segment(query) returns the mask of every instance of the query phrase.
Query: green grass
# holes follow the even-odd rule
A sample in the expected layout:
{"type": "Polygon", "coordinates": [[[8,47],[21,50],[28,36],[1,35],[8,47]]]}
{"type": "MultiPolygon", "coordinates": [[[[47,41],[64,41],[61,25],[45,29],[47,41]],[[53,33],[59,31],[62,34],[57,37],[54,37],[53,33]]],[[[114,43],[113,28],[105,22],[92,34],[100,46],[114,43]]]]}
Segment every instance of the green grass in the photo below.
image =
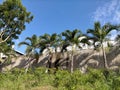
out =
{"type": "Polygon", "coordinates": [[[45,73],[46,68],[37,68],[33,71],[34,70],[29,70],[28,73],[25,74],[24,69],[14,69],[14,70],[2,73],[0,73],[0,90],[120,90],[120,74],[112,71],[102,70],[100,70],[90,69],[88,73],[84,74],[81,74],[79,70],[74,71],[72,74],[65,70],[59,70],[55,73],[52,72],[48,74],[49,73],[45,73]]]}

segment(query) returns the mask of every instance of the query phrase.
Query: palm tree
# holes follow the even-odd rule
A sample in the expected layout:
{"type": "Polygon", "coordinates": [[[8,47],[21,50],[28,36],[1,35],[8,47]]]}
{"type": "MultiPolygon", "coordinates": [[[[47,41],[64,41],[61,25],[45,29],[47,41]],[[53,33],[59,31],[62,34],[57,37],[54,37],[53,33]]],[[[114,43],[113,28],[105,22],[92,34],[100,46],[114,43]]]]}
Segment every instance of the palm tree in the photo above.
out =
{"type": "Polygon", "coordinates": [[[109,35],[112,30],[117,30],[119,27],[115,25],[112,25],[108,23],[102,26],[101,26],[100,22],[95,22],[94,25],[94,29],[89,29],[88,28],[87,33],[89,33],[93,35],[89,37],[92,39],[93,39],[95,45],[95,42],[99,42],[100,44],[100,46],[102,50],[104,63],[104,67],[107,68],[108,68],[107,60],[105,51],[104,46],[104,44],[103,44],[106,40],[107,36],[109,35]]]}
{"type": "Polygon", "coordinates": [[[81,31],[76,29],[72,31],[68,30],[64,31],[66,32],[62,32],[62,36],[66,38],[64,39],[65,43],[66,48],[68,46],[72,46],[71,57],[71,73],[73,73],[73,57],[75,52],[73,51],[75,51],[77,46],[79,46],[80,41],[79,38],[83,35],[81,31]]]}
{"type": "Polygon", "coordinates": [[[49,55],[48,60],[48,64],[47,64],[49,69],[50,67],[51,69],[51,64],[52,64],[51,60],[52,56],[52,53],[56,51],[57,46],[58,48],[59,42],[59,38],[60,36],[55,33],[51,34],[53,35],[47,34],[45,34],[41,36],[40,35],[41,41],[42,42],[40,48],[41,46],[41,52],[45,49],[47,49],[48,53],[48,57],[49,55]],[[55,51],[53,50],[54,48],[55,50],[55,51]]]}
{"type": "MultiPolygon", "coordinates": [[[[24,40],[26,41],[21,42],[20,44],[19,42],[19,46],[24,45],[28,46],[27,47],[25,52],[27,57],[29,61],[33,60],[38,61],[39,57],[39,50],[38,46],[40,42],[40,38],[39,38],[35,35],[31,36],[33,37],[28,37],[24,40]]],[[[29,64],[28,62],[28,66],[26,68],[26,73],[29,67],[30,62],[29,64]]]]}

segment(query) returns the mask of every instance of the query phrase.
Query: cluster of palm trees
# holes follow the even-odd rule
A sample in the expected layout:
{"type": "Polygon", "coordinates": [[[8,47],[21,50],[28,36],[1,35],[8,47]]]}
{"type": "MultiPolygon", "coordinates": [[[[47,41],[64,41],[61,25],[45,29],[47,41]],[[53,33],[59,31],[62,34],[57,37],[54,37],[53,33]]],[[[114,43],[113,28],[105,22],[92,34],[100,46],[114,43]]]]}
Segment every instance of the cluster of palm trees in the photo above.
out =
{"type": "Polygon", "coordinates": [[[51,34],[45,34],[38,37],[39,36],[34,35],[31,37],[27,37],[24,42],[22,42],[18,45],[27,45],[26,51],[26,55],[31,58],[33,58],[37,61],[39,58],[40,54],[42,54],[42,53],[46,48],[49,58],[48,57],[49,67],[50,69],[51,65],[50,67],[51,58],[51,54],[57,52],[59,47],[59,51],[62,52],[66,51],[68,46],[71,46],[71,52],[70,50],[71,59],[70,57],[71,65],[71,72],[73,72],[73,62],[74,58],[73,60],[74,53],[77,47],[78,48],[82,48],[79,45],[80,43],[89,44],[89,40],[93,40],[94,44],[93,42],[94,47],[96,47],[96,42],[99,42],[101,49],[103,53],[104,63],[105,64],[104,67],[107,68],[108,68],[106,56],[105,51],[103,44],[105,42],[108,35],[112,30],[119,30],[119,25],[113,25],[109,23],[105,24],[106,25],[101,26],[100,22],[96,22],[94,23],[94,27],[93,29],[89,29],[87,30],[87,34],[83,34],[80,30],[76,29],[72,31],[71,30],[67,30],[59,34],[56,34],[56,33],[49,35],[51,34]],[[84,38],[81,37],[86,37],[84,38]],[[54,48],[54,52],[53,50],[54,48]],[[92,35],[89,35],[90,34],[92,35]]]}

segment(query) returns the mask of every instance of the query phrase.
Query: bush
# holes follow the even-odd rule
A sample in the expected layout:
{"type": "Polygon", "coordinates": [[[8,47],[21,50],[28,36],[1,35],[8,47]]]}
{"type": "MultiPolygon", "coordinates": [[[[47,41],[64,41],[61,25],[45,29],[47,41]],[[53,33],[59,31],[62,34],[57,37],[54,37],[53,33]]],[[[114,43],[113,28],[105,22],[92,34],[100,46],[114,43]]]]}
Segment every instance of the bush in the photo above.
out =
{"type": "MultiPolygon", "coordinates": [[[[45,73],[46,69],[47,68],[38,68],[34,69],[29,69],[27,73],[26,74],[24,69],[15,69],[11,71],[3,73],[0,73],[0,90],[29,90],[36,87],[45,87],[50,86],[54,88],[54,90],[120,90],[120,77],[119,73],[116,73],[112,71],[104,70],[89,69],[89,72],[85,74],[81,74],[79,70],[74,71],[74,73],[71,73],[65,70],[59,70],[55,72],[57,73],[45,73]]],[[[50,71],[55,71],[51,69],[50,71]]]]}

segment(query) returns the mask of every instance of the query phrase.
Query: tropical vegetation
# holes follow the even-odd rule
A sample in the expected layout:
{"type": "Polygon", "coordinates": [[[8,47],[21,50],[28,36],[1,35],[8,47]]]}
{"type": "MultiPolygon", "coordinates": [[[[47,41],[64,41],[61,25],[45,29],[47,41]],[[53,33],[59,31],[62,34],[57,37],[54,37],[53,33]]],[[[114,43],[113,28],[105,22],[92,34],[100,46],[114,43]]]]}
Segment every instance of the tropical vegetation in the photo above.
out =
{"type": "Polygon", "coordinates": [[[103,53],[104,63],[105,64],[104,67],[107,68],[108,68],[107,60],[105,51],[104,47],[104,43],[107,41],[107,37],[109,33],[110,35],[110,32],[114,30],[118,30],[118,26],[114,25],[112,25],[108,23],[102,26],[101,26],[100,22],[95,22],[94,25],[94,29],[89,29],[88,28],[87,33],[91,33],[93,35],[89,38],[93,39],[94,43],[94,47],[95,46],[95,42],[99,42],[99,44],[103,53]]]}
{"type": "Polygon", "coordinates": [[[25,75],[24,70],[25,69],[15,69],[11,71],[9,71],[5,73],[0,73],[0,90],[119,90],[120,88],[120,75],[119,71],[118,73],[111,71],[103,70],[89,69],[89,72],[85,74],[83,74],[78,70],[74,71],[71,75],[69,71],[63,70],[58,70],[55,74],[53,73],[45,73],[46,68],[38,68],[34,70],[34,71],[30,69],[28,71],[25,75]]]}
{"type": "MultiPolygon", "coordinates": [[[[115,72],[110,70],[107,58],[106,52],[106,48],[103,43],[107,42],[110,38],[110,32],[114,30],[115,30],[119,31],[120,27],[120,25],[115,25],[108,23],[107,23],[103,25],[102,26],[100,22],[95,22],[94,25],[93,29],[88,29],[85,35],[82,31],[78,29],[70,30],[66,30],[58,34],[58,33],[49,34],[47,33],[38,36],[34,34],[30,37],[26,37],[24,41],[19,43],[19,46],[24,45],[26,45],[25,56],[28,62],[28,63],[25,68],[18,69],[16,68],[5,72],[1,70],[1,67],[7,64],[7,65],[11,63],[7,61],[12,61],[12,57],[15,57],[14,49],[12,47],[14,44],[14,40],[19,38],[19,36],[25,29],[25,27],[26,23],[30,23],[33,18],[33,16],[30,11],[29,13],[26,9],[22,4],[20,0],[7,0],[0,4],[0,54],[4,54],[8,58],[0,58],[0,70],[2,71],[0,74],[0,90],[41,90],[46,88],[48,90],[102,90],[119,90],[120,88],[119,86],[120,82],[120,74],[119,69],[115,72]],[[92,44],[94,47],[93,51],[95,51],[99,47],[101,52],[102,50],[104,63],[104,68],[97,70],[99,69],[94,69],[88,68],[86,72],[84,74],[80,72],[79,68],[78,66],[78,70],[74,68],[74,65],[76,52],[82,50],[81,44],[86,45],[92,44]],[[58,68],[62,65],[58,62],[53,65],[52,61],[53,55],[59,53],[61,53],[61,55],[67,52],[68,58],[62,60],[67,61],[67,59],[70,63],[70,71],[68,70],[60,69],[58,68]],[[44,54],[47,59],[46,67],[37,67],[31,68],[29,67],[35,63],[38,63],[39,59],[43,54],[44,54]],[[94,42],[90,44],[90,40],[94,42]],[[47,74],[46,72],[47,69],[47,74]]],[[[120,36],[119,33],[116,39],[117,44],[117,49],[119,49],[120,43],[120,36]]],[[[91,57],[95,54],[91,54],[91,56],[85,57],[84,56],[85,61],[88,61],[90,57],[91,57]]],[[[62,59],[60,58],[57,60],[59,61],[62,59]]],[[[62,57],[64,58],[64,54],[62,57]]],[[[82,63],[80,66],[82,67],[82,63]]]]}

